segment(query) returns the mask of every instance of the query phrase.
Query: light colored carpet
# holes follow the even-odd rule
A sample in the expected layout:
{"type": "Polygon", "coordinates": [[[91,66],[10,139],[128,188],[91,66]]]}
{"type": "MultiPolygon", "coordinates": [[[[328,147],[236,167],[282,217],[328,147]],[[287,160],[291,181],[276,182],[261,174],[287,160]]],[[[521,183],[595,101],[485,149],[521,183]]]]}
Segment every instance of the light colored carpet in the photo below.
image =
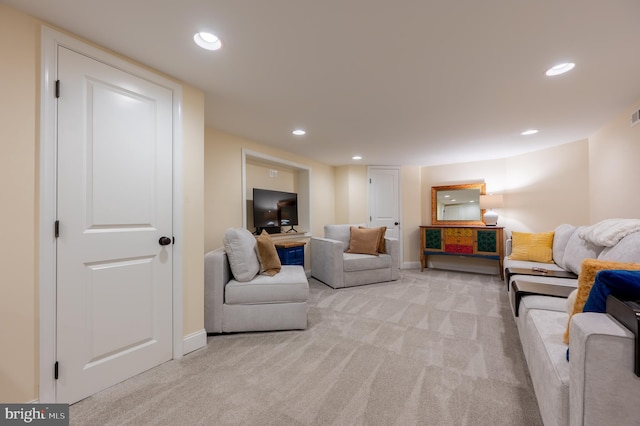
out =
{"type": "Polygon", "coordinates": [[[189,354],[179,361],[170,361],[69,407],[71,425],[447,425],[542,425],[503,282],[495,276],[432,270],[403,270],[401,281],[335,290],[310,278],[309,325],[308,330],[209,336],[207,347],[189,354]]]}

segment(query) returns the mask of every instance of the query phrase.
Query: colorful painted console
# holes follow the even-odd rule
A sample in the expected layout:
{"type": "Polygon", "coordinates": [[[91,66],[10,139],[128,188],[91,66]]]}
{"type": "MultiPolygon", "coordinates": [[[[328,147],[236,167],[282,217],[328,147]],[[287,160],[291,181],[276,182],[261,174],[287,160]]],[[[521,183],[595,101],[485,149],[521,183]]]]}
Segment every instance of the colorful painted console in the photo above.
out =
{"type": "Polygon", "coordinates": [[[504,255],[503,250],[503,227],[471,226],[449,226],[436,225],[432,226],[420,226],[421,248],[420,252],[421,272],[427,264],[428,255],[450,255],[476,257],[498,260],[501,278],[503,279],[503,273],[502,260],[504,255]]]}

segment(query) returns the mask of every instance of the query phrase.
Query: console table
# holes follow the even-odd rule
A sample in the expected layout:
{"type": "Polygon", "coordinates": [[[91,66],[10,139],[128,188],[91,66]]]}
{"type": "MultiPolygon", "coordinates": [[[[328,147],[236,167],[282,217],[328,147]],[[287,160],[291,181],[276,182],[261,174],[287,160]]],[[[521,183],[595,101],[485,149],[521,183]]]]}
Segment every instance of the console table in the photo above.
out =
{"type": "Polygon", "coordinates": [[[464,256],[498,260],[500,277],[504,280],[502,264],[504,253],[503,227],[485,226],[459,226],[434,225],[430,226],[420,226],[421,247],[420,252],[421,272],[427,264],[428,255],[447,255],[464,256]]]}

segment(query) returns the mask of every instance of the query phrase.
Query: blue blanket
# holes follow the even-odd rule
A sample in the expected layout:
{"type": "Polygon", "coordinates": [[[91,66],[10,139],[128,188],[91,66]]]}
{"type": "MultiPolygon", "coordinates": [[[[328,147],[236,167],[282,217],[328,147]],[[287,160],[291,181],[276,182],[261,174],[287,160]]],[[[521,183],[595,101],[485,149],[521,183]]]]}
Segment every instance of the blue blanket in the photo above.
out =
{"type": "Polygon", "coordinates": [[[624,300],[640,300],[640,271],[614,270],[603,270],[597,273],[595,280],[583,309],[583,312],[606,312],[606,300],[608,295],[612,295],[624,300]]]}

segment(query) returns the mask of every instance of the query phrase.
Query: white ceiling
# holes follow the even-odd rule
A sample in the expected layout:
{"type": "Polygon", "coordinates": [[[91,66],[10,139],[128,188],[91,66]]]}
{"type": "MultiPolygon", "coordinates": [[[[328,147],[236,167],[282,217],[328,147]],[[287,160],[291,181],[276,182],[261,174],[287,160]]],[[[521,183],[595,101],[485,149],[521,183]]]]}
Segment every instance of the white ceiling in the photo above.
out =
{"type": "Polygon", "coordinates": [[[640,100],[640,1],[634,0],[316,0],[0,0],[4,3],[173,76],[205,91],[206,125],[333,165],[355,164],[430,165],[505,157],[587,138],[608,121],[640,100]],[[193,33],[204,30],[218,34],[225,46],[218,52],[203,51],[192,42],[193,33]],[[544,76],[545,69],[566,60],[577,63],[573,72],[553,78],[544,76]],[[307,136],[297,137],[290,134],[295,127],[307,129],[307,136]],[[538,134],[526,137],[519,134],[530,127],[540,129],[538,134]],[[364,156],[361,162],[350,160],[355,153],[364,156]]]}

